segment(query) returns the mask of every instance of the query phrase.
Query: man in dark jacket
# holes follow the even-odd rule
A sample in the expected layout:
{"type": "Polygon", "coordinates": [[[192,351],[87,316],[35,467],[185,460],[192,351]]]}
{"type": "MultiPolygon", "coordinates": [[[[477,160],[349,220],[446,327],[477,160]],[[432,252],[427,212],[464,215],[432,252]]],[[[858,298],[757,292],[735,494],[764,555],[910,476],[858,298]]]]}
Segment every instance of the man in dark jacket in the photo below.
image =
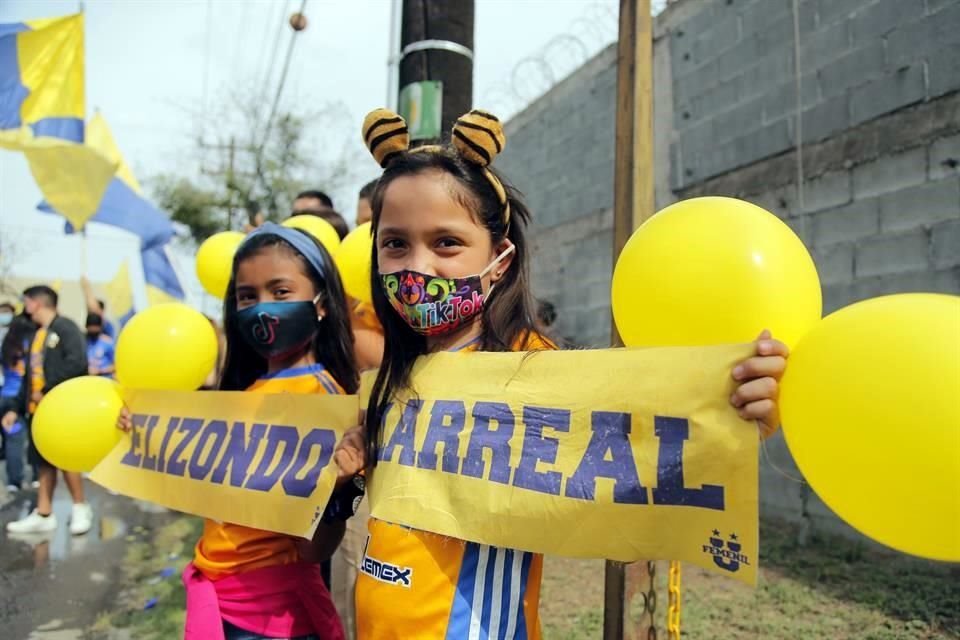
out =
{"type": "MultiPolygon", "coordinates": [[[[38,327],[31,344],[27,368],[16,410],[7,412],[2,419],[3,425],[13,424],[19,415],[25,416],[29,425],[38,405],[45,394],[61,383],[87,374],[86,344],[83,334],[77,325],[70,320],[57,314],[58,295],[49,286],[39,285],[24,290],[24,311],[38,327]]],[[[31,434],[28,456],[39,470],[39,488],[37,506],[26,518],[7,524],[7,530],[12,533],[29,533],[54,531],[58,525],[52,509],[52,500],[57,481],[57,469],[46,460],[36,448],[31,434]]],[[[70,522],[70,532],[75,535],[85,534],[92,526],[92,510],[84,500],[83,481],[80,473],[63,471],[62,473],[74,502],[70,522]]]]}

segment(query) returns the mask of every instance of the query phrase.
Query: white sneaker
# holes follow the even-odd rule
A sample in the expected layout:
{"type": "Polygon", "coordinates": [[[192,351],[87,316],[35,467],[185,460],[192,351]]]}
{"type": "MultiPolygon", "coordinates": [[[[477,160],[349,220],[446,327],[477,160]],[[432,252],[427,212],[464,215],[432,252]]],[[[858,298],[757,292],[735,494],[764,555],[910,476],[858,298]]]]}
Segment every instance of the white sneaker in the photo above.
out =
{"type": "Polygon", "coordinates": [[[11,494],[16,493],[20,491],[20,487],[17,486],[12,484],[7,484],[6,487],[6,491],[11,494]]]}
{"type": "Polygon", "coordinates": [[[71,535],[81,535],[87,533],[90,529],[92,525],[93,515],[92,509],[89,504],[85,503],[73,504],[69,528],[71,535]]]}
{"type": "Polygon", "coordinates": [[[57,520],[55,515],[51,513],[50,515],[45,517],[40,515],[35,508],[29,515],[22,519],[17,521],[11,522],[6,525],[6,530],[11,533],[38,533],[55,531],[57,527],[57,520]]]}

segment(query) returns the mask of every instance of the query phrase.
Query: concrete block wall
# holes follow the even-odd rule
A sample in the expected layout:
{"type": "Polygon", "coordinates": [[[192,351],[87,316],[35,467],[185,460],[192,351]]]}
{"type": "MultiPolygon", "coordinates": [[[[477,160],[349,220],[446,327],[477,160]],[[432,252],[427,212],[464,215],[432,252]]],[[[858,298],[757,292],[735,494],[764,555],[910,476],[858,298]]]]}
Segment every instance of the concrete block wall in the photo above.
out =
{"type": "MultiPolygon", "coordinates": [[[[792,0],[683,0],[672,3],[654,24],[654,117],[656,198],[658,209],[677,199],[705,195],[731,195],[753,201],[782,218],[808,246],[821,274],[826,313],[862,299],[893,293],[920,291],[960,293],[960,0],[799,0],[804,181],[798,190],[792,0]]],[[[506,124],[508,145],[496,164],[525,193],[534,217],[532,268],[536,294],[558,305],[558,333],[583,346],[607,346],[610,334],[609,288],[611,271],[616,51],[612,45],[506,124]]],[[[761,513],[794,519],[820,529],[856,536],[804,485],[781,434],[765,443],[761,468],[761,513]]]]}
{"type": "Polygon", "coordinates": [[[945,95],[960,86],[960,4],[950,0],[798,0],[799,47],[795,47],[793,0],[698,0],[701,10],[674,25],[669,34],[673,77],[674,165],[670,183],[678,191],[705,180],[787,150],[799,142],[812,143],[901,108],[945,95]],[[795,118],[798,70],[800,77],[802,117],[799,128],[795,118]]]}
{"type": "Polygon", "coordinates": [[[538,297],[552,302],[558,308],[557,333],[581,346],[608,346],[610,339],[609,295],[612,269],[612,242],[614,112],[616,97],[616,48],[610,46],[558,85],[506,125],[507,145],[495,165],[523,192],[533,218],[531,231],[533,284],[538,297]]]}

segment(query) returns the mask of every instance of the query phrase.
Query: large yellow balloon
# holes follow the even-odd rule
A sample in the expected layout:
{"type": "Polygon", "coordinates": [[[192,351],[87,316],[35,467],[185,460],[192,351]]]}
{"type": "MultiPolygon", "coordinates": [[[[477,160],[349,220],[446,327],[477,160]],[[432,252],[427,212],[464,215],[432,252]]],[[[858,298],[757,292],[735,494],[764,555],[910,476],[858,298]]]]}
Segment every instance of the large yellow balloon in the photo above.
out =
{"type": "Polygon", "coordinates": [[[368,222],[358,226],[349,234],[345,237],[338,251],[335,255],[335,262],[339,271],[346,291],[349,296],[366,303],[371,303],[371,266],[373,243],[371,222],[368,222]]]}
{"type": "Polygon", "coordinates": [[[170,303],[155,306],[138,313],[126,324],[119,337],[116,352],[117,379],[126,388],[179,390],[194,390],[201,386],[215,364],[218,354],[217,337],[211,324],[201,313],[184,304],[170,303]]]}
{"type": "Polygon", "coordinates": [[[226,293],[230,278],[234,253],[246,237],[243,233],[232,231],[226,231],[212,235],[203,242],[198,249],[196,256],[196,273],[200,282],[206,291],[212,296],[223,299],[226,293]]]}
{"type": "Polygon", "coordinates": [[[765,328],[791,346],[821,317],[822,303],[820,284],[813,261],[800,239],[779,219],[759,207],[737,199],[705,196],[680,202],[662,210],[637,229],[627,243],[616,264],[612,285],[612,305],[616,325],[624,343],[631,346],[704,345],[752,341],[765,328]]]}
{"type": "Polygon", "coordinates": [[[291,217],[281,223],[283,226],[300,229],[308,233],[320,242],[331,255],[335,254],[341,242],[338,234],[332,225],[325,220],[317,216],[306,214],[302,214],[291,217]]]}
{"type": "Polygon", "coordinates": [[[119,385],[111,379],[95,376],[85,376],[66,381],[53,388],[39,404],[32,422],[32,435],[39,452],[54,466],[62,470],[84,472],[92,470],[112,449],[123,435],[115,426],[123,404],[119,385]]]}
{"type": "Polygon", "coordinates": [[[780,399],[783,428],[791,452],[804,476],[824,502],[849,524],[883,544],[911,554],[944,561],[960,562],[960,297],[930,294],[906,294],[877,298],[849,306],[825,318],[795,346],[783,379],[780,399]]]}

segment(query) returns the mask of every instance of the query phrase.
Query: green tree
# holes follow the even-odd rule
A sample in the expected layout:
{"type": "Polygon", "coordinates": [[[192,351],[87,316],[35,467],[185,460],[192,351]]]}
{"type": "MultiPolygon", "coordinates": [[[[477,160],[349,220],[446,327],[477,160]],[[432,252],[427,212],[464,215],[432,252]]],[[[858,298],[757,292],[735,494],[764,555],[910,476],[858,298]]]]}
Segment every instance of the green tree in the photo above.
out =
{"type": "Polygon", "coordinates": [[[201,175],[160,174],[151,180],[151,188],[158,205],[171,214],[172,219],[188,226],[194,239],[199,242],[216,232],[231,229],[239,230],[258,219],[280,221],[290,213],[295,195],[309,187],[333,191],[350,179],[350,163],[346,148],[338,151],[311,137],[311,133],[322,133],[325,126],[345,130],[351,119],[340,104],[329,105],[315,111],[308,111],[298,106],[279,110],[267,127],[266,101],[258,94],[236,92],[206,117],[216,124],[216,141],[198,135],[193,143],[203,161],[201,175]]]}

